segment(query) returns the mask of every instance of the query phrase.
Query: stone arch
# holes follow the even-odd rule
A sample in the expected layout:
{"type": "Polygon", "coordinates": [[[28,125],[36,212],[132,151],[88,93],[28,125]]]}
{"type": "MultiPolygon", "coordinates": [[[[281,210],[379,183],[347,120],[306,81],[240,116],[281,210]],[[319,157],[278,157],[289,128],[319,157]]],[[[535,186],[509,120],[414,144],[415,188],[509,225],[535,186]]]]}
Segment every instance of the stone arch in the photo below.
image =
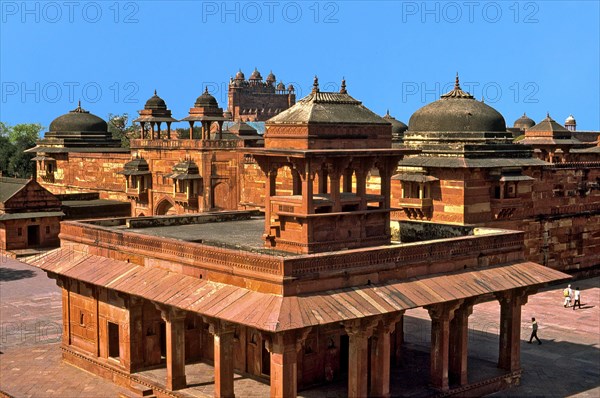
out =
{"type": "Polygon", "coordinates": [[[176,214],[175,208],[175,204],[171,199],[167,197],[163,197],[157,204],[155,207],[154,214],[157,215],[171,215],[176,214]]]}

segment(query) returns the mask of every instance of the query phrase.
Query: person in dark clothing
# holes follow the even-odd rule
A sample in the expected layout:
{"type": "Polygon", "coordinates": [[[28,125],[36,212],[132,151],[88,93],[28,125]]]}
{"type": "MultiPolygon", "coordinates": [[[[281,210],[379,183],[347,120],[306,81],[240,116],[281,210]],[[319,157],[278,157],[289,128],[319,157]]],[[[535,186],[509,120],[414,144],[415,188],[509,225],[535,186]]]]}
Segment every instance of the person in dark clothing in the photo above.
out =
{"type": "Polygon", "coordinates": [[[581,308],[580,295],[580,291],[579,287],[576,287],[574,294],[574,298],[573,309],[574,311],[577,305],[580,310],[581,308]]]}
{"type": "Polygon", "coordinates": [[[528,342],[529,343],[531,344],[534,337],[535,338],[540,346],[542,343],[538,337],[537,334],[538,326],[537,322],[535,318],[532,318],[532,332],[530,338],[528,342]]]}

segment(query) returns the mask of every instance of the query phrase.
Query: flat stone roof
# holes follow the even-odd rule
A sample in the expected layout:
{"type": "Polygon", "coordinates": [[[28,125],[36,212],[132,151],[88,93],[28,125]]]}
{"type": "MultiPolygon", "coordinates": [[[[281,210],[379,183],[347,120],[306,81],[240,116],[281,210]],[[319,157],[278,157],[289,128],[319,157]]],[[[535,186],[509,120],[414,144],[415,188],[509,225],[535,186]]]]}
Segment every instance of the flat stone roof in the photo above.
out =
{"type": "Polygon", "coordinates": [[[169,238],[192,242],[196,242],[221,247],[282,255],[290,255],[294,254],[276,250],[271,250],[264,248],[264,240],[261,238],[264,230],[264,217],[254,216],[247,220],[237,220],[201,223],[194,223],[182,225],[178,225],[136,228],[117,227],[127,231],[146,235],[169,238]]]}

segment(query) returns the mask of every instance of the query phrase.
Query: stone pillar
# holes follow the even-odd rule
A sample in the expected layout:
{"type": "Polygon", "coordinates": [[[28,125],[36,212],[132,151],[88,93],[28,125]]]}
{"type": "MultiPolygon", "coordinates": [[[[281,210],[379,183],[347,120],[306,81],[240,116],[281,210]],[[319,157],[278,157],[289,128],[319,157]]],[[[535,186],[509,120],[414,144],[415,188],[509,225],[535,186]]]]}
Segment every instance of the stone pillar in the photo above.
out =
{"type": "Polygon", "coordinates": [[[271,211],[272,213],[271,197],[276,195],[276,184],[277,170],[273,165],[269,165],[269,168],[266,173],[265,202],[265,225],[264,238],[270,237],[271,233],[271,211]]]}
{"type": "Polygon", "coordinates": [[[143,366],[144,353],[144,346],[143,344],[144,334],[142,322],[143,312],[143,301],[141,298],[134,296],[129,296],[128,299],[129,323],[129,340],[130,344],[129,349],[129,371],[134,372],[143,366]]]}
{"type": "Polygon", "coordinates": [[[397,367],[401,362],[402,348],[404,341],[404,332],[403,328],[404,324],[404,316],[405,315],[401,314],[398,321],[396,324],[395,329],[393,335],[394,340],[393,343],[394,350],[392,354],[394,361],[394,363],[397,367]]]}
{"type": "Polygon", "coordinates": [[[305,172],[302,176],[302,196],[303,200],[302,207],[302,212],[305,214],[310,214],[314,213],[313,204],[313,189],[314,173],[310,169],[310,165],[311,164],[307,163],[305,172]]]}
{"type": "Polygon", "coordinates": [[[193,131],[194,121],[189,121],[189,127],[190,125],[189,132],[189,138],[190,140],[193,139],[193,131]]]}
{"type": "Polygon", "coordinates": [[[172,391],[183,388],[187,386],[185,371],[185,320],[186,314],[184,311],[162,305],[155,304],[161,312],[161,315],[166,324],[166,365],[167,371],[166,388],[172,391]]]}
{"type": "Polygon", "coordinates": [[[384,317],[374,330],[371,340],[371,377],[370,396],[377,397],[384,397],[386,398],[390,396],[390,350],[391,346],[390,341],[390,334],[394,331],[396,324],[400,318],[401,314],[384,317]]]}
{"type": "Polygon", "coordinates": [[[215,385],[214,396],[217,398],[234,398],[234,355],[233,351],[234,345],[234,338],[235,326],[230,323],[222,321],[205,319],[205,322],[209,323],[209,332],[213,335],[214,341],[214,359],[215,385]]]}
{"type": "Polygon", "coordinates": [[[520,369],[520,338],[521,316],[521,306],[525,304],[527,300],[527,296],[525,292],[521,290],[511,290],[511,291],[499,293],[496,296],[500,303],[501,308],[500,317],[499,361],[498,362],[498,367],[512,372],[513,371],[520,369]]]}
{"type": "Polygon", "coordinates": [[[366,178],[369,170],[365,170],[361,168],[356,170],[356,180],[357,178],[356,185],[357,183],[356,190],[356,194],[361,200],[359,210],[366,210],[367,206],[366,197],[365,199],[366,191],[366,178]]]}
{"type": "Polygon", "coordinates": [[[368,341],[373,331],[373,327],[376,325],[376,320],[362,320],[354,320],[344,324],[347,333],[349,337],[348,382],[348,398],[360,398],[368,396],[368,364],[369,358],[368,345],[368,341]]]}
{"type": "Polygon", "coordinates": [[[450,341],[449,364],[449,376],[451,382],[455,382],[462,386],[468,384],[467,373],[468,341],[468,318],[471,313],[472,315],[473,303],[472,301],[465,302],[455,311],[454,316],[450,324],[450,341]]]}
{"type": "Polygon", "coordinates": [[[297,377],[298,373],[297,362],[298,351],[311,329],[309,328],[298,332],[291,331],[278,333],[273,335],[266,339],[266,345],[267,349],[270,353],[270,396],[277,398],[293,398],[297,396],[297,377]]]}
{"type": "Polygon", "coordinates": [[[450,322],[454,314],[455,309],[462,303],[459,301],[452,301],[425,307],[428,311],[431,318],[431,327],[430,376],[432,385],[436,388],[443,390],[449,390],[448,372],[449,360],[449,340],[450,322]]]}
{"type": "Polygon", "coordinates": [[[340,174],[337,170],[333,170],[329,173],[330,177],[330,192],[331,198],[333,202],[333,212],[341,212],[342,209],[340,195],[340,174]]]}

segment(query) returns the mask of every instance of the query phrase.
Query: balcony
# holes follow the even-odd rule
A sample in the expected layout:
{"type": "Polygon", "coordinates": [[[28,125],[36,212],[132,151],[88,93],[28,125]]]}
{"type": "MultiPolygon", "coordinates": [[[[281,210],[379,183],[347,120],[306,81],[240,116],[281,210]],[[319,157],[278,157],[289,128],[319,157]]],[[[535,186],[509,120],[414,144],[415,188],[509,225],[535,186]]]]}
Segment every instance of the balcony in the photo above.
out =
{"type": "Polygon", "coordinates": [[[41,169],[38,173],[39,178],[41,178],[44,182],[53,183],[55,182],[55,178],[54,171],[42,170],[41,169]]]}
{"type": "Polygon", "coordinates": [[[398,206],[402,208],[409,219],[431,219],[433,212],[433,198],[399,198],[398,206]]]}
{"type": "Polygon", "coordinates": [[[198,207],[198,195],[189,195],[185,192],[178,192],[174,194],[173,198],[175,202],[183,206],[192,207],[194,208],[198,207]]]}
{"type": "Polygon", "coordinates": [[[144,202],[144,203],[148,201],[148,191],[146,190],[142,191],[141,192],[139,188],[127,188],[126,193],[128,199],[134,200],[138,202],[144,202]]]}

